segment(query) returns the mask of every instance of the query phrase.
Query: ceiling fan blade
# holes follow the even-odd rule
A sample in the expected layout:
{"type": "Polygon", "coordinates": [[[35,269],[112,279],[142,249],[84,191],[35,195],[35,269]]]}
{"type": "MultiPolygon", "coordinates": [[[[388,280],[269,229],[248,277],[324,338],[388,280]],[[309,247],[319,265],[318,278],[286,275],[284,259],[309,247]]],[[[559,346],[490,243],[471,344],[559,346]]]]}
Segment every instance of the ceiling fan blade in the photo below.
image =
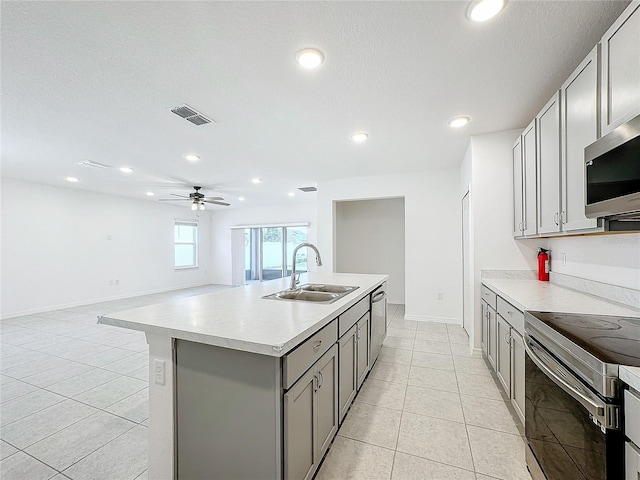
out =
{"type": "Polygon", "coordinates": [[[170,198],[166,199],[158,199],[158,201],[177,201],[192,200],[189,198],[170,198]]]}
{"type": "Polygon", "coordinates": [[[204,197],[203,200],[205,201],[209,201],[224,200],[224,198],[222,197],[204,197]]]}
{"type": "Polygon", "coordinates": [[[170,195],[183,198],[187,199],[191,198],[190,197],[182,195],[178,195],[178,194],[171,193],[170,195]]]}
{"type": "Polygon", "coordinates": [[[207,203],[208,203],[219,205],[228,206],[231,204],[227,203],[218,201],[204,199],[203,201],[207,203]]]}

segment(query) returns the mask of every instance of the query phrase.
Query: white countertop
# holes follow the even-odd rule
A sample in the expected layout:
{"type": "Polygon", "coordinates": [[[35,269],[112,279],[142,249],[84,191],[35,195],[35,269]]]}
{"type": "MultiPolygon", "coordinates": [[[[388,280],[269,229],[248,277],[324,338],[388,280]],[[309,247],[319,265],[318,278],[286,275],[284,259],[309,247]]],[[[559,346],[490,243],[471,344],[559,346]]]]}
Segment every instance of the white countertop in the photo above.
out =
{"type": "Polygon", "coordinates": [[[640,392],[640,367],[621,366],[619,369],[619,376],[621,380],[627,384],[632,388],[638,392],[640,392]]]}
{"type": "Polygon", "coordinates": [[[482,283],[521,311],[549,311],[565,313],[577,313],[622,316],[640,317],[640,310],[625,306],[620,304],[607,301],[601,298],[579,292],[547,282],[535,280],[511,279],[483,279],[482,283]]]}
{"type": "MultiPolygon", "coordinates": [[[[612,302],[546,282],[535,280],[503,279],[482,279],[482,283],[515,307],[523,311],[527,310],[534,311],[547,311],[567,313],[577,313],[634,317],[640,317],[640,310],[612,302]]],[[[640,368],[627,366],[621,366],[619,370],[620,379],[636,390],[640,392],[640,368]]]]}
{"type": "Polygon", "coordinates": [[[261,297],[289,288],[290,277],[181,299],[108,314],[100,319],[100,323],[207,344],[278,357],[283,355],[335,318],[388,279],[388,275],[323,273],[301,274],[300,283],[320,283],[355,286],[359,288],[331,304],[319,304],[311,302],[262,299],[261,297]]]}

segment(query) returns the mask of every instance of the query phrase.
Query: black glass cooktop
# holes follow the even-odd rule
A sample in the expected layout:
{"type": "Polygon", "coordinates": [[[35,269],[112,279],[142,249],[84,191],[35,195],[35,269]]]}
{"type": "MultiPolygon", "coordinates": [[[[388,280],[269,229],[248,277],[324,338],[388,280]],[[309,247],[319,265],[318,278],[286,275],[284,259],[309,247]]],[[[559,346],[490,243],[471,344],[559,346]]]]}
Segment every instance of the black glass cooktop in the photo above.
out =
{"type": "Polygon", "coordinates": [[[640,318],[598,315],[558,313],[552,312],[527,312],[532,315],[582,348],[600,360],[607,363],[640,367],[640,318]]]}

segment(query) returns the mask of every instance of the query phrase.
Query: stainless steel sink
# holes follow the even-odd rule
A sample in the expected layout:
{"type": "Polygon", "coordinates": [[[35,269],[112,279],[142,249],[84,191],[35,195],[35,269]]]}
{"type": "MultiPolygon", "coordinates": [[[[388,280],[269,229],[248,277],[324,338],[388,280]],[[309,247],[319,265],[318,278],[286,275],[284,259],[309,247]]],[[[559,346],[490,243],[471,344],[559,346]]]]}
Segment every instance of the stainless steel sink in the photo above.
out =
{"type": "Polygon", "coordinates": [[[308,291],[318,292],[341,293],[348,293],[358,288],[359,287],[353,286],[334,285],[320,284],[305,284],[300,287],[301,290],[308,291]]]}
{"type": "Polygon", "coordinates": [[[334,285],[316,284],[306,284],[295,290],[286,290],[267,295],[261,298],[267,299],[297,301],[301,301],[328,304],[332,303],[358,288],[359,287],[334,285]]]}

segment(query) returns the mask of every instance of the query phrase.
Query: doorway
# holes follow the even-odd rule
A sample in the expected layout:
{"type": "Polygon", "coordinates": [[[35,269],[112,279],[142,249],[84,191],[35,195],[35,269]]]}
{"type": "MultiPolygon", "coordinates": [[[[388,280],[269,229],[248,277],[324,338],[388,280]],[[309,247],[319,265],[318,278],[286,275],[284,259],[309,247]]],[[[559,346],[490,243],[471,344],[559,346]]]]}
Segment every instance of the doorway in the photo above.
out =
{"type": "Polygon", "coordinates": [[[463,328],[471,338],[470,330],[472,310],[471,289],[471,273],[470,250],[470,220],[469,197],[469,190],[462,199],[462,233],[463,255],[463,328]]]}

